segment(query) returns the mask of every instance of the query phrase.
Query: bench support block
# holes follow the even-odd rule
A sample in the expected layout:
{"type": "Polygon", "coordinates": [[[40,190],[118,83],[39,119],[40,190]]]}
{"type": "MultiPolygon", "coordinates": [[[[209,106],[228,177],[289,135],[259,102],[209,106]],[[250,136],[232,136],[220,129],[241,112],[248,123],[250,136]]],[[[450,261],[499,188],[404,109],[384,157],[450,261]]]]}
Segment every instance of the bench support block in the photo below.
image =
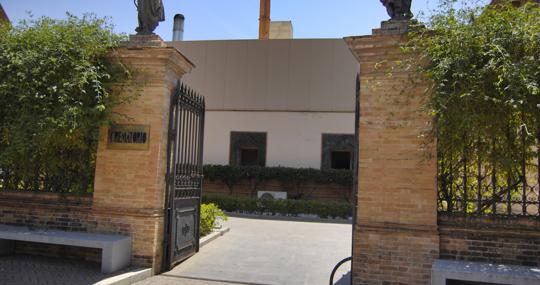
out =
{"type": "Polygon", "coordinates": [[[432,270],[432,285],[446,285],[448,280],[454,280],[486,283],[491,284],[533,285],[540,285],[540,268],[511,265],[494,264],[486,263],[462,261],[441,260],[437,260],[433,263],[432,270]]]}
{"type": "Polygon", "coordinates": [[[14,241],[31,242],[50,244],[74,246],[88,248],[98,248],[102,250],[102,272],[108,274],[122,269],[130,265],[132,252],[132,237],[113,234],[103,234],[83,232],[70,232],[58,230],[46,230],[42,229],[36,230],[32,230],[26,227],[2,225],[0,223],[0,255],[5,254],[11,254],[14,250],[14,241]]]}
{"type": "Polygon", "coordinates": [[[131,261],[131,240],[125,239],[126,240],[119,241],[107,246],[102,249],[102,256],[101,269],[102,273],[109,274],[124,268],[130,265],[131,261]]]}

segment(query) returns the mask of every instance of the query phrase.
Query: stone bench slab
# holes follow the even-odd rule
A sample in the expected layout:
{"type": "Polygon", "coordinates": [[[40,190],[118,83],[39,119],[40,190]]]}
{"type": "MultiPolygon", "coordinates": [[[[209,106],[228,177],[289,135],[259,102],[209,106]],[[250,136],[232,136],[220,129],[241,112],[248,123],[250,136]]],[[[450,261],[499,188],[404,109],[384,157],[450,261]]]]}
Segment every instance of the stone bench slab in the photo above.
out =
{"type": "Polygon", "coordinates": [[[102,254],[101,271],[104,273],[111,273],[126,267],[130,265],[132,242],[131,237],[127,236],[103,234],[98,234],[82,232],[69,232],[57,230],[32,229],[25,227],[4,225],[0,225],[0,254],[10,253],[13,249],[13,241],[19,241],[76,246],[81,247],[102,249],[102,254]]]}
{"type": "Polygon", "coordinates": [[[507,265],[463,261],[438,260],[433,263],[432,270],[432,285],[446,285],[446,280],[454,280],[478,282],[497,284],[528,285],[540,285],[540,268],[530,267],[525,266],[507,265]]]}

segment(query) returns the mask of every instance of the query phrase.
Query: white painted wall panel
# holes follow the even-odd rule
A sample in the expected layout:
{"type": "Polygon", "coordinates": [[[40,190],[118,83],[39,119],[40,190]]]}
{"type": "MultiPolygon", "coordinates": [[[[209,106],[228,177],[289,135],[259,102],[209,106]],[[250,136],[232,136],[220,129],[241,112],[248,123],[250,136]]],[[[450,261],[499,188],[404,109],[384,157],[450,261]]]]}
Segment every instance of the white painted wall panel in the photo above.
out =
{"type": "MultiPolygon", "coordinates": [[[[267,97],[268,75],[268,60],[267,56],[268,52],[268,47],[264,41],[248,41],[247,66],[244,68],[248,70],[249,76],[245,78],[246,90],[246,95],[244,98],[245,104],[242,109],[244,110],[249,109],[253,110],[254,109],[260,110],[265,109],[267,97]]],[[[239,108],[231,108],[235,110],[239,108]]]]}
{"type": "Polygon", "coordinates": [[[226,78],[227,49],[228,43],[226,42],[215,42],[215,43],[206,47],[206,60],[205,65],[196,68],[204,77],[203,86],[197,85],[195,80],[187,77],[183,77],[184,82],[185,82],[204,96],[207,98],[206,102],[210,105],[220,109],[224,108],[225,96],[226,78]]]}
{"type": "Polygon", "coordinates": [[[351,92],[355,93],[356,80],[356,76],[359,71],[358,60],[352,60],[349,48],[341,42],[335,40],[334,44],[333,57],[333,64],[332,87],[335,93],[334,96],[337,98],[332,105],[333,110],[354,110],[354,96],[346,96],[351,92]]]}
{"type": "Polygon", "coordinates": [[[290,62],[289,69],[290,73],[289,82],[289,88],[287,96],[287,106],[283,109],[288,110],[310,110],[310,95],[311,65],[312,60],[318,60],[312,54],[312,45],[306,41],[291,41],[290,58],[290,62]]]}
{"type": "MultiPolygon", "coordinates": [[[[322,41],[316,45],[312,45],[312,55],[325,55],[319,57],[315,60],[311,60],[310,69],[310,80],[309,84],[310,96],[310,110],[336,110],[335,104],[339,101],[344,99],[339,96],[340,94],[332,87],[334,86],[333,81],[336,70],[334,63],[334,42],[330,41],[322,41]]],[[[354,97],[354,92],[352,93],[348,97],[354,97]]],[[[343,75],[340,71],[339,73],[343,75]]]]}
{"type": "Polygon", "coordinates": [[[247,42],[239,41],[228,43],[227,48],[226,65],[226,69],[223,75],[226,79],[225,83],[224,108],[229,109],[243,109],[247,107],[245,99],[248,97],[247,88],[247,80],[249,77],[250,71],[244,67],[247,65],[248,58],[246,56],[248,49],[247,42]]]}
{"type": "Polygon", "coordinates": [[[214,110],[264,110],[325,111],[354,111],[355,76],[359,69],[358,64],[342,39],[301,39],[297,40],[240,40],[216,41],[171,42],[197,66],[191,73],[184,76],[184,81],[205,96],[208,108],[214,110]]]}
{"type": "Polygon", "coordinates": [[[267,108],[271,110],[284,110],[288,108],[288,101],[292,94],[289,94],[290,87],[289,77],[290,79],[290,72],[289,68],[290,64],[290,41],[269,41],[268,44],[269,48],[268,53],[268,86],[267,96],[272,97],[267,102],[267,108]]]}
{"type": "Polygon", "coordinates": [[[253,132],[267,132],[267,166],[307,167],[320,168],[322,137],[322,133],[345,134],[354,134],[354,113],[321,113],[299,112],[243,112],[209,111],[206,115],[204,159],[205,164],[229,164],[230,131],[253,132]]]}

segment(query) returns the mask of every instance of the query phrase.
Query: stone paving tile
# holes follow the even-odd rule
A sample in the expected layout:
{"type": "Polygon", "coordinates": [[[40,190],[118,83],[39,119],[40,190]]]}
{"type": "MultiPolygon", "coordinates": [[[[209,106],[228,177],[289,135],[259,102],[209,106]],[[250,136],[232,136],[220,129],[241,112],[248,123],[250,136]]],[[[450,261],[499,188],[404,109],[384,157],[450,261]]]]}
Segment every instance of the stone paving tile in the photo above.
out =
{"type": "MultiPolygon", "coordinates": [[[[266,285],[323,285],[328,284],[331,271],[338,262],[351,254],[351,238],[352,226],[348,224],[339,224],[281,221],[262,219],[230,218],[226,226],[230,228],[230,232],[203,247],[199,253],[168,272],[142,281],[136,285],[171,285],[175,284],[190,285],[243,285],[247,284],[266,285]]],[[[346,274],[350,269],[350,262],[336,273],[336,281],[340,280],[338,284],[349,284],[350,276],[346,274]]]]}
{"type": "Polygon", "coordinates": [[[143,285],[147,284],[158,285],[180,285],[178,284],[185,285],[254,285],[252,284],[246,283],[228,282],[230,281],[224,282],[219,280],[215,280],[196,278],[191,278],[187,277],[187,278],[176,276],[161,274],[163,275],[158,275],[135,284],[138,285],[143,285]]]}
{"type": "Polygon", "coordinates": [[[7,256],[0,256],[0,285],[82,285],[93,284],[107,278],[120,274],[119,273],[111,274],[102,274],[100,271],[100,265],[98,264],[81,261],[24,255],[9,255],[7,256]]]}

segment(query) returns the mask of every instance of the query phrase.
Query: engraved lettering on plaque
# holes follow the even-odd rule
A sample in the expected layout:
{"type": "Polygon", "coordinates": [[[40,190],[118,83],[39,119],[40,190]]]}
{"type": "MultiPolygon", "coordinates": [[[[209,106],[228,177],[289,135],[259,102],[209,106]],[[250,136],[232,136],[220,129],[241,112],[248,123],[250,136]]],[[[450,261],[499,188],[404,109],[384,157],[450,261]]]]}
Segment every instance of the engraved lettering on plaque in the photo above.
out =
{"type": "Polygon", "coordinates": [[[149,146],[149,137],[150,133],[148,125],[113,125],[109,127],[108,138],[108,148],[111,149],[138,150],[147,150],[149,146]]]}

